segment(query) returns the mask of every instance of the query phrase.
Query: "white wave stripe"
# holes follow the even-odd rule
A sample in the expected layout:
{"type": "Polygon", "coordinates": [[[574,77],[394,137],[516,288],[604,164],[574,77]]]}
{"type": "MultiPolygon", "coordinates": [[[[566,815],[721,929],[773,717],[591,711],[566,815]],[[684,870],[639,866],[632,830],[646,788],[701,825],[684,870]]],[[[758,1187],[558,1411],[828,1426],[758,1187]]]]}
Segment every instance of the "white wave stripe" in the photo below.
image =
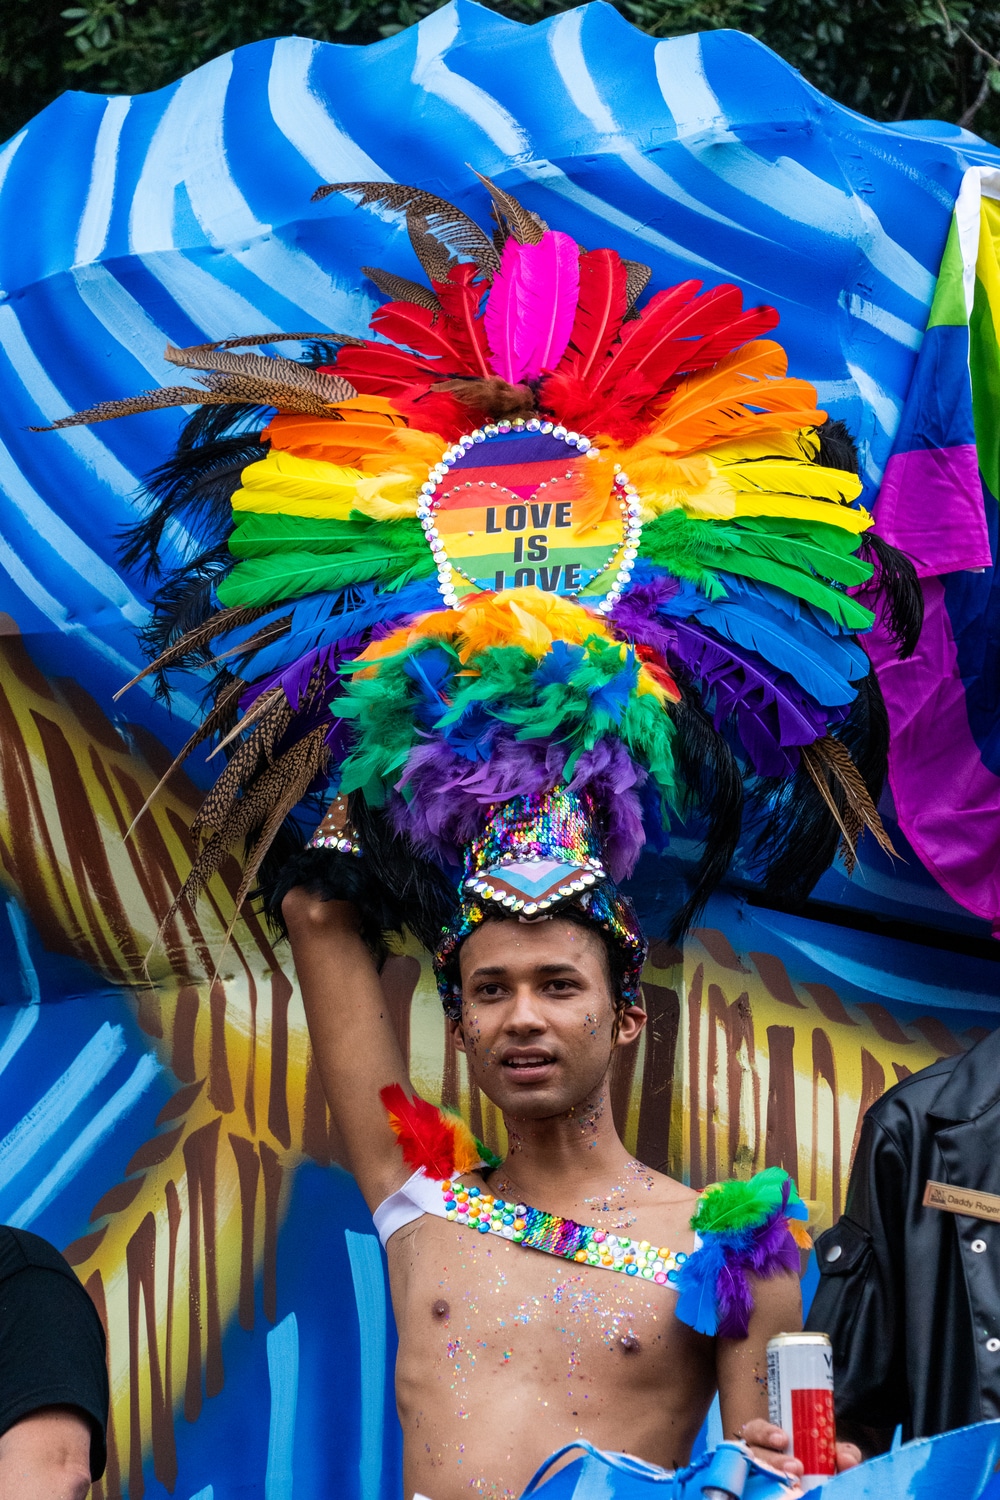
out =
{"type": "MultiPolygon", "coordinates": [[[[74,266],[72,274],[79,297],[91,314],[131,358],[138,362],[157,383],[176,383],[178,376],[177,368],[164,360],[164,351],[170,339],[105,265],[97,263],[74,266]]],[[[102,393],[97,393],[94,400],[103,399],[102,393]]]]}
{"type": "Polygon", "coordinates": [[[3,1073],[31,1035],[39,1019],[41,995],[37,971],[30,954],[26,918],[13,899],[7,902],[6,911],[18,956],[22,979],[29,996],[29,1003],[18,1007],[13,1020],[0,1048],[0,1076],[3,1073]]]}
{"type": "Polygon", "coordinates": [[[313,86],[311,72],[314,59],[322,44],[304,37],[290,37],[275,40],[268,78],[268,102],[274,125],[324,182],[389,180],[386,172],[342,127],[330,112],[329,106],[313,86]]]}
{"type": "Polygon", "coordinates": [[[600,224],[606,223],[622,230],[625,234],[681,261],[685,267],[700,268],[727,279],[731,279],[731,270],[701,256],[688,247],[639,222],[628,214],[574,182],[552,163],[544,159],[520,163],[520,170],[526,178],[543,183],[546,189],[572,202],[589,214],[600,224]]]}
{"type": "Polygon", "coordinates": [[[88,193],[78,231],[73,265],[88,264],[97,261],[105,248],[114,201],[118,159],[122,128],[132,103],[131,96],[112,96],[107,101],[96,139],[88,193]]]}
{"type": "MultiPolygon", "coordinates": [[[[223,339],[239,333],[260,333],[265,320],[260,308],[224,282],[208,273],[178,250],[140,255],[142,263],[166,290],[177,306],[203,334],[206,340],[223,339]]],[[[175,383],[179,377],[175,367],[170,383],[175,383]]]]}
{"type": "Polygon", "coordinates": [[[856,294],[842,291],[838,300],[840,304],[851,316],[872,326],[892,340],[916,351],[920,347],[923,336],[922,331],[875,304],[862,298],[856,294]]]}
{"type": "MultiPolygon", "coordinates": [[[[235,184],[228,167],[223,130],[225,103],[233,68],[233,54],[226,54],[196,69],[177,84],[152,137],[135,190],[130,214],[129,235],[132,250],[143,257],[178,247],[175,225],[175,201],[178,187],[184,189],[196,215],[195,198],[210,206],[210,243],[220,247],[270,232],[271,227],[258,220],[235,184]]],[[[199,221],[199,227],[206,232],[206,224],[199,221]]]]}
{"type": "Polygon", "coordinates": [[[460,24],[457,6],[446,5],[420,21],[417,27],[417,54],[411,77],[412,84],[443,100],[475,124],[512,163],[531,157],[533,144],[524,128],[497,100],[478,85],[450,70],[443,57],[457,38],[460,24]]]}
{"type": "Polygon", "coordinates": [[[699,35],[692,35],[659,42],[654,50],[658,86],[676,125],[678,142],[697,158],[701,165],[759,204],[794,222],[856,245],[871,265],[922,305],[929,305],[937,278],[889,235],[863,196],[841,190],[787,156],[771,162],[746,146],[734,132],[724,127],[725,112],[707,80],[699,35]]]}
{"type": "Polygon", "coordinates": [[[0,1143],[0,1189],[5,1188],[67,1121],[71,1115],[99,1084],[126,1050],[123,1028],[105,1022],[58,1079],[0,1143]]]}
{"type": "Polygon", "coordinates": [[[861,396],[872,411],[878,424],[889,437],[893,436],[897,431],[901,415],[901,407],[868,372],[858,365],[848,361],[847,366],[861,396]]]}
{"type": "Polygon", "coordinates": [[[334,327],[337,319],[346,316],[347,298],[331,288],[330,277],[309,256],[284,244],[270,224],[259,221],[230,172],[224,136],[225,109],[234,62],[231,53],[202,66],[179,83],[155,131],[140,174],[130,215],[130,239],[133,249],[199,328],[211,338],[260,331],[261,314],[254,304],[185,257],[179,239],[174,210],[177,191],[182,187],[197,225],[208,243],[225,251],[265,287],[302,310],[308,319],[334,327]]]}
{"type": "MultiPolygon", "coordinates": [[[[132,594],[115,570],[85,543],[77,534],[42,498],[24,477],[8,449],[0,442],[0,492],[34,529],[39,542],[49,548],[66,567],[73,570],[92,589],[134,626],[142,626],[148,618],[149,612],[146,606],[132,594]]],[[[60,605],[61,617],[68,621],[68,616],[60,605]]],[[[39,442],[48,435],[38,434],[39,442]]]]}
{"type": "MultiPolygon", "coordinates": [[[[19,961],[22,979],[29,996],[28,1007],[37,1007],[41,1001],[41,993],[37,970],[31,955],[28,936],[27,922],[23,912],[13,900],[7,904],[7,914],[19,961]]],[[[0,1052],[0,1073],[6,1065],[0,1052]]]]}
{"type": "MultiPolygon", "coordinates": [[[[52,422],[73,412],[75,408],[68,403],[45,369],[25,335],[12,305],[8,302],[0,307],[0,346],[14,373],[40,414],[43,422],[52,422]]],[[[132,501],[139,481],[94,433],[83,427],[60,429],[57,433],[32,435],[31,440],[40,444],[64,442],[90,472],[118,496],[132,501]]],[[[86,549],[98,568],[106,573],[111,571],[86,549]]],[[[55,520],[55,512],[45,505],[44,510],[55,520]]]]}
{"type": "Polygon", "coordinates": [[[296,1417],[299,1383],[299,1335],[296,1315],[292,1311],[276,1326],[268,1331],[266,1344],[271,1401],[264,1492],[265,1500],[289,1500],[293,1492],[296,1417]]]}
{"type": "MultiPolygon", "coordinates": [[[[0,151],[0,193],[2,193],[8,173],[13,162],[28,133],[25,129],[11,139],[0,151]]],[[[0,297],[6,295],[5,289],[0,285],[0,297]]]]}
{"type": "MultiPolygon", "coordinates": [[[[90,651],[110,662],[121,684],[131,680],[145,663],[139,659],[131,660],[112,647],[77,618],[70,618],[67,605],[53,596],[26,565],[4,536],[0,532],[0,573],[6,573],[10,581],[36,609],[67,635],[76,636],[90,651]]],[[[187,694],[175,692],[170,700],[173,710],[189,722],[196,723],[203,715],[203,711],[187,694]]],[[[148,675],[136,686],[150,697],[156,697],[155,679],[148,675]]],[[[2,465],[0,465],[0,492],[3,487],[2,465]]]]}
{"type": "Polygon", "coordinates": [[[85,1164],[122,1119],[129,1113],[162,1070],[161,1064],[150,1054],[145,1054],[139,1061],[129,1078],[102,1107],[79,1133],[67,1151],[63,1154],[24,1202],[7,1217],[7,1224],[23,1229],[32,1223],[85,1164]]]}
{"type": "Polygon", "coordinates": [[[783,932],[781,936],[823,971],[868,993],[886,1000],[931,1007],[935,1009],[962,1009],[994,1012],[996,1008],[996,995],[969,991],[956,991],[952,985],[940,986],[872,964],[783,932]]]}
{"type": "Polygon", "coordinates": [[[768,238],[720,213],[691,195],[665,171],[650,161],[626,134],[599,93],[588,67],[582,44],[584,9],[566,11],[547,27],[547,41],[550,54],[570,98],[577,109],[607,140],[606,145],[635,175],[676,204],[694,211],[700,216],[757,239],[768,238]]]}

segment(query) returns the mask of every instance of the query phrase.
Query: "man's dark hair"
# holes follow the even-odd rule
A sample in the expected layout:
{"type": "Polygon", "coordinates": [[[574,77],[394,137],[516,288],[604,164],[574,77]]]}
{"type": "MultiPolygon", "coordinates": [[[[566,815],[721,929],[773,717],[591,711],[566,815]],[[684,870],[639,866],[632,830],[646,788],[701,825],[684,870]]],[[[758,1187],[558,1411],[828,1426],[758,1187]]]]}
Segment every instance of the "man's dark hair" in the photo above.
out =
{"type": "MultiPolygon", "coordinates": [[[[616,1012],[620,1014],[626,1006],[623,990],[626,971],[626,957],[609,935],[575,904],[569,903],[560,906],[549,914],[552,919],[566,920],[595,934],[601,941],[605,954],[613,1004],[616,1012]]],[[[452,987],[455,998],[444,1005],[448,1019],[460,1020],[461,1005],[458,995],[461,987],[460,955],[464,942],[456,948],[443,971],[443,976],[452,987]]],[[[483,916],[483,922],[517,921],[514,914],[489,902],[483,916]]],[[[473,931],[480,930],[481,924],[473,931]]]]}

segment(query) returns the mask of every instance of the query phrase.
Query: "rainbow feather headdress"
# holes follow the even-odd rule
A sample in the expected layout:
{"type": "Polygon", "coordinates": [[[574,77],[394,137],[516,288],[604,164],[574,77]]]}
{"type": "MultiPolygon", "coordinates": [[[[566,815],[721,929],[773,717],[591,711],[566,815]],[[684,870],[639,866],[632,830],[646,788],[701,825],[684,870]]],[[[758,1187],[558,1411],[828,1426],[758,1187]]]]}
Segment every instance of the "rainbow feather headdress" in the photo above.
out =
{"type": "Polygon", "coordinates": [[[150,478],[153,508],[134,533],[125,560],[158,569],[165,526],[180,517],[199,547],[162,585],[147,635],[159,680],[174,667],[214,665],[214,705],[186,748],[219,736],[230,759],[194,821],[202,846],[178,899],[195,896],[235,843],[247,845],[240,902],[258,882],[273,896],[294,879],[355,883],[374,927],[409,922],[446,964],[491,902],[525,914],[576,901],[620,944],[636,987],[642,938],[614,883],[629,875],[647,838],[661,846],[672,819],[700,817],[705,846],[679,931],[727,869],[743,827],[767,888],[804,896],[842,843],[849,864],[864,827],[887,845],[875,806],[885,773],[886,722],[875,677],[858,640],[880,608],[902,651],[915,645],[920,599],[909,563],[872,536],[849,437],[817,408],[813,387],[789,375],[772,308],[744,309],[737,287],[684,282],[641,300],[651,272],[608,249],[585,251],[485,178],[493,203],[493,236],[456,207],[421,190],[374,182],[321,188],[403,213],[428,284],[366,267],[390,300],[372,316],[370,340],[327,333],[267,335],[166,352],[199,382],[105,404],[57,423],[90,422],[164,406],[198,403],[175,456],[150,478]],[[334,793],[334,809],[302,854],[304,808],[334,793]],[[233,350],[285,339],[313,342],[304,360],[233,350]]]}

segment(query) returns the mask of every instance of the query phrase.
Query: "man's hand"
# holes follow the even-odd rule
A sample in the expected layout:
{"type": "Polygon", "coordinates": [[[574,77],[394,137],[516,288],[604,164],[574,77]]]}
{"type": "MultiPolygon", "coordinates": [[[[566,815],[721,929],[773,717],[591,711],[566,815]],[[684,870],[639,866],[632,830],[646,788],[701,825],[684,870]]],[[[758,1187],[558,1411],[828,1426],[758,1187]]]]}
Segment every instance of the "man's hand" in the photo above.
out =
{"type": "MultiPolygon", "coordinates": [[[[783,1429],[763,1418],[758,1418],[745,1423],[738,1435],[750,1446],[758,1460],[794,1478],[801,1478],[804,1473],[804,1468],[801,1460],[789,1454],[790,1438],[783,1429]]],[[[860,1449],[852,1443],[837,1442],[835,1449],[835,1463],[837,1473],[856,1467],[863,1461],[860,1449]]]]}

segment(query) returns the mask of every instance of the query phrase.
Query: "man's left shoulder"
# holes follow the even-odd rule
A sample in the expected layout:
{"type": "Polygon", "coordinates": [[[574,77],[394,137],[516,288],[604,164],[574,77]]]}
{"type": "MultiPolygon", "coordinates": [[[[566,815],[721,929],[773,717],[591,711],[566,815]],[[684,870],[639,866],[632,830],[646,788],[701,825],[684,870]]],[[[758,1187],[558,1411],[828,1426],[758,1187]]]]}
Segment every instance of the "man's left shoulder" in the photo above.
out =
{"type": "Polygon", "coordinates": [[[701,1193],[696,1189],[664,1173],[657,1171],[642,1164],[637,1164],[646,1180],[651,1204],[657,1208],[686,1209],[691,1216],[695,1212],[701,1193]]]}

